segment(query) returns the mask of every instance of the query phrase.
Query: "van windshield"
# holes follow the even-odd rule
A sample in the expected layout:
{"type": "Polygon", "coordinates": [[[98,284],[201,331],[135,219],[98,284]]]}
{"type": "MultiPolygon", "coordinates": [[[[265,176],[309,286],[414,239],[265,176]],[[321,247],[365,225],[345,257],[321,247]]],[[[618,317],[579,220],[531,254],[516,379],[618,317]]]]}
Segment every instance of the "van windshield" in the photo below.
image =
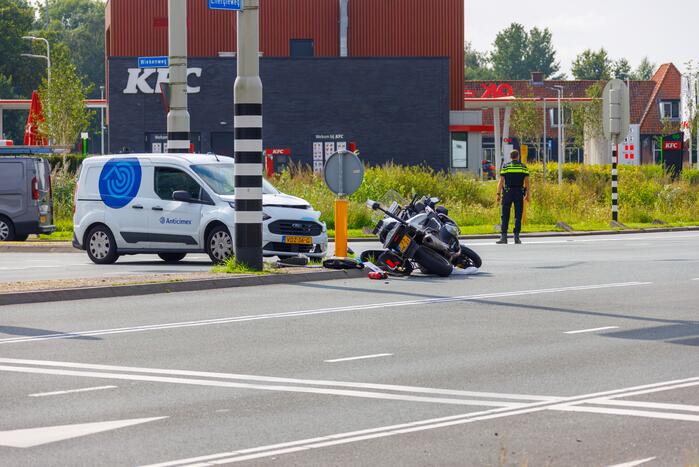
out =
{"type": "MultiPolygon", "coordinates": [[[[219,195],[234,195],[235,191],[235,176],[233,164],[203,164],[201,165],[191,165],[192,170],[205,181],[205,182],[213,191],[219,195]]],[[[278,194],[280,193],[273,185],[263,178],[263,194],[278,194]]]]}

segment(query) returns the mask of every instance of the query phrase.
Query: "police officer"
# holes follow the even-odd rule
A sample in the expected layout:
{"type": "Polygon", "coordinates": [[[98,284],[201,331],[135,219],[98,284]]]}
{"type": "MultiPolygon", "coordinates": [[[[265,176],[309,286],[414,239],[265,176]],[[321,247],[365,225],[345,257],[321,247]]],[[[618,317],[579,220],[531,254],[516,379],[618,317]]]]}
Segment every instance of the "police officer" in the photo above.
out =
{"type": "Polygon", "coordinates": [[[523,210],[523,204],[525,200],[529,203],[530,197],[529,169],[519,159],[519,151],[513,150],[510,155],[511,161],[502,168],[500,172],[500,177],[497,189],[497,200],[502,203],[501,237],[497,244],[508,244],[507,236],[511,208],[514,204],[515,217],[514,234],[514,243],[521,244],[519,236],[521,229],[521,222],[523,210]]]}

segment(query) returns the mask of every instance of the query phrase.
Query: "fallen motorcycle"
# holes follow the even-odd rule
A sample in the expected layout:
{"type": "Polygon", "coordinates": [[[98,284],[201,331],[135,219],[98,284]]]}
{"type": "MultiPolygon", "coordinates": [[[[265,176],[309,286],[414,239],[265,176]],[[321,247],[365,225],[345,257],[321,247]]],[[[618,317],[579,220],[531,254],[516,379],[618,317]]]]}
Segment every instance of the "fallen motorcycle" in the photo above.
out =
{"type": "Polygon", "coordinates": [[[424,245],[425,238],[429,235],[426,229],[402,219],[383,207],[377,201],[367,200],[367,206],[376,211],[384,212],[387,222],[381,221],[377,227],[383,239],[384,250],[370,250],[362,253],[361,258],[362,262],[372,262],[388,272],[395,275],[409,276],[417,266],[424,274],[432,274],[446,277],[451,274],[453,267],[448,260],[434,250],[424,245]]]}
{"type": "MultiPolygon", "coordinates": [[[[441,200],[437,198],[425,196],[421,197],[414,196],[410,203],[400,202],[401,198],[394,193],[386,194],[383,199],[393,200],[388,210],[381,208],[377,209],[385,214],[384,218],[379,220],[373,232],[377,235],[386,247],[388,237],[399,221],[412,228],[417,232],[415,236],[419,244],[437,254],[447,261],[451,266],[462,269],[477,268],[482,267],[482,260],[476,252],[459,242],[460,229],[454,220],[448,216],[448,209],[437,204],[441,200]]],[[[385,250],[370,250],[364,252],[361,257],[362,261],[377,260],[380,266],[395,274],[390,264],[384,265],[380,260],[385,250]]],[[[417,262],[420,269],[423,273],[432,273],[429,268],[425,268],[417,262]]]]}

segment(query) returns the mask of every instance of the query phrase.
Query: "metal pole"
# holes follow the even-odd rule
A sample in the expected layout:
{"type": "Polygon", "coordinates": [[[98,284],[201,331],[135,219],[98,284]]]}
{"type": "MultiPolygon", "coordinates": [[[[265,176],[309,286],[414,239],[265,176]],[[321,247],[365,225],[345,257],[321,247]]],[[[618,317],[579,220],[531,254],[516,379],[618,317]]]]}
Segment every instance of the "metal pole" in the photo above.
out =
{"type": "Polygon", "coordinates": [[[246,0],[244,10],[237,12],[237,75],[234,86],[235,166],[235,206],[236,212],[235,223],[234,246],[236,261],[256,270],[263,270],[262,243],[262,169],[263,165],[262,122],[262,84],[259,74],[259,0],[246,0]]]}
{"type": "Polygon", "coordinates": [[[558,110],[557,108],[558,116],[558,177],[558,181],[559,185],[562,184],[562,157],[564,157],[563,141],[562,140],[563,136],[562,132],[563,118],[561,106],[562,89],[558,89],[557,102],[558,110]]]}
{"type": "Polygon", "coordinates": [[[188,110],[187,87],[187,0],[168,0],[168,8],[169,65],[170,104],[167,119],[167,128],[168,146],[167,153],[188,153],[190,148],[190,118],[188,110]]]}
{"type": "Polygon", "coordinates": [[[546,111],[547,113],[546,104],[546,99],[544,96],[543,101],[543,183],[546,183],[548,153],[547,148],[547,120],[546,111]]]}
{"type": "Polygon", "coordinates": [[[618,173],[617,169],[618,159],[618,145],[615,145],[612,141],[612,222],[618,222],[618,173]]]}
{"type": "MultiPolygon", "coordinates": [[[[104,135],[105,126],[104,125],[104,107],[100,108],[101,119],[101,123],[100,124],[101,128],[100,134],[101,132],[101,154],[103,155],[105,154],[104,143],[105,140],[104,135]]],[[[101,100],[104,100],[104,94],[105,88],[104,86],[100,86],[100,90],[101,100]]]]}

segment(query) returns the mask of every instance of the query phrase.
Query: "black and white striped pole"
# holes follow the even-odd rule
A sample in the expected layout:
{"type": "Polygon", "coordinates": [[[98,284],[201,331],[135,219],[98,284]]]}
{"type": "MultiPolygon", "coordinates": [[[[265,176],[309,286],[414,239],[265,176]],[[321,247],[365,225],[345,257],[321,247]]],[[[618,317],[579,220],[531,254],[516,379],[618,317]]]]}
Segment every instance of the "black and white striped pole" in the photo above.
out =
{"type": "Polygon", "coordinates": [[[618,211],[619,213],[618,204],[618,167],[617,169],[618,161],[618,145],[614,145],[612,148],[612,210],[612,222],[618,222],[618,211]]]}
{"type": "Polygon", "coordinates": [[[169,109],[167,117],[167,153],[188,153],[190,149],[190,116],[188,110],[187,87],[187,0],[168,0],[169,75],[169,85],[170,93],[169,109]]]}
{"type": "Polygon", "coordinates": [[[263,270],[262,243],[262,180],[263,170],[262,117],[262,84],[259,74],[259,0],[245,0],[244,9],[237,12],[237,75],[234,88],[235,166],[235,207],[236,213],[234,239],[235,260],[255,270],[263,270]]]}
{"type": "Polygon", "coordinates": [[[608,82],[603,92],[603,126],[605,137],[611,142],[612,164],[612,226],[617,227],[619,226],[618,158],[618,146],[628,135],[630,119],[629,89],[625,82],[621,80],[615,79],[608,82]]]}

